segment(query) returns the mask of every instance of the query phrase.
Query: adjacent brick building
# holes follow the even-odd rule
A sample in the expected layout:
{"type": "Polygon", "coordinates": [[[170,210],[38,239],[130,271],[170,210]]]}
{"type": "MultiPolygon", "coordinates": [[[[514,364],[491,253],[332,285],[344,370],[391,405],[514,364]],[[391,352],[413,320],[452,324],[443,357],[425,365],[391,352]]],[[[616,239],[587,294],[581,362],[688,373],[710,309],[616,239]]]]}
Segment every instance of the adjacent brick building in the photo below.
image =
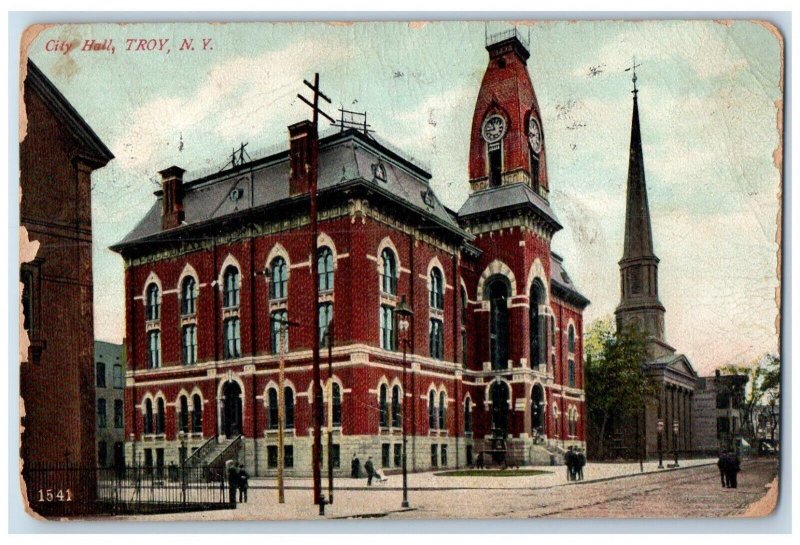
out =
{"type": "Polygon", "coordinates": [[[110,343],[102,341],[95,341],[95,391],[97,458],[99,467],[111,467],[120,468],[125,466],[124,447],[125,437],[124,422],[125,352],[123,345],[110,343]]]}
{"type": "Polygon", "coordinates": [[[319,139],[319,253],[310,256],[308,150],[317,132],[307,121],[289,127],[289,149],[197,179],[186,179],[178,166],[161,171],[163,185],[152,208],[126,238],[112,248],[124,257],[128,359],[125,418],[128,459],[148,465],[212,458],[235,443],[251,474],[269,474],[277,464],[277,403],[279,319],[299,323],[289,330],[286,363],[286,468],[309,474],[312,442],[311,349],[314,335],[321,335],[325,410],[331,412],[335,459],[346,472],[353,454],[388,468],[399,467],[403,417],[409,433],[409,467],[416,470],[472,463],[494,430],[507,437],[513,455],[522,462],[549,462],[551,450],[584,443],[582,313],[588,302],[576,289],[549,243],[561,226],[550,206],[542,121],[526,65],[529,52],[521,37],[514,32],[494,37],[487,46],[490,59],[476,102],[468,167],[471,195],[457,213],[444,207],[431,188],[429,172],[371,135],[350,128],[319,139]],[[408,335],[408,377],[403,385],[401,345],[394,310],[404,296],[414,312],[408,335]],[[311,258],[319,264],[320,300],[313,301],[311,258]],[[327,373],[327,337],[331,337],[332,378],[327,373]],[[320,324],[310,324],[315,304],[320,306],[320,324]]]}

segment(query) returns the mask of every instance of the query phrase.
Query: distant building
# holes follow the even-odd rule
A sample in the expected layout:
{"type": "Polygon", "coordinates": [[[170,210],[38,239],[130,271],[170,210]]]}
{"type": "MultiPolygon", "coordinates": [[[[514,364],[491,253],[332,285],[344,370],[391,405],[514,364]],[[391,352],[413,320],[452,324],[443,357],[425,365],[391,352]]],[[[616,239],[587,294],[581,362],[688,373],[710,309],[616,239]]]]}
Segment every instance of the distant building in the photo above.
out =
{"type": "Polygon", "coordinates": [[[99,467],[121,467],[125,465],[124,448],[125,435],[124,422],[125,352],[123,345],[114,344],[101,341],[95,341],[95,381],[97,458],[99,467]]]}
{"type": "MultiPolygon", "coordinates": [[[[91,386],[94,381],[94,354],[91,198],[91,176],[93,171],[107,164],[114,156],[69,102],[30,60],[24,80],[24,112],[27,122],[24,139],[20,144],[20,220],[30,240],[41,243],[35,259],[20,266],[21,298],[25,329],[30,340],[27,358],[20,366],[20,392],[24,406],[20,454],[24,462],[25,478],[36,477],[30,472],[34,467],[71,466],[92,467],[97,463],[94,420],[95,400],[91,386]]],[[[60,479],[58,486],[89,501],[96,491],[93,482],[73,480],[74,473],[60,479]]],[[[36,482],[28,481],[29,500],[36,497],[36,482]]],[[[30,501],[34,510],[46,504],[30,501]]],[[[59,514],[67,511],[59,506],[59,514]]]]}
{"type": "Polygon", "coordinates": [[[706,453],[715,453],[721,450],[730,450],[734,448],[741,433],[742,426],[740,408],[745,396],[745,388],[749,378],[745,375],[722,375],[718,370],[714,376],[698,378],[698,387],[695,392],[692,406],[694,432],[693,436],[692,447],[695,452],[706,453]]]}

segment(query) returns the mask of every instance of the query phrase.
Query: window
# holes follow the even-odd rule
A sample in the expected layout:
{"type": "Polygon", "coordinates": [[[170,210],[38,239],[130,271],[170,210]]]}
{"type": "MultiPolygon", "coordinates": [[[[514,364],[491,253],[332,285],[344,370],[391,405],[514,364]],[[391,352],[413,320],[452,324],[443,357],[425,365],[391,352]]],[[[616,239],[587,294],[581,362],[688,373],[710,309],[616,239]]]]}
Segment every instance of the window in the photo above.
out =
{"type": "Polygon", "coordinates": [[[271,277],[270,288],[270,298],[273,300],[285,299],[288,295],[288,268],[285,259],[281,257],[275,257],[270,264],[271,277]]]}
{"type": "Polygon", "coordinates": [[[317,261],[319,285],[319,290],[322,292],[334,290],[334,263],[332,251],[327,247],[322,247],[318,249],[317,257],[317,261]]]}
{"type": "Polygon", "coordinates": [[[467,317],[468,309],[468,304],[467,295],[465,290],[463,287],[460,289],[461,317],[461,325],[466,326],[467,317]]]}
{"type": "Polygon", "coordinates": [[[189,433],[189,418],[188,401],[187,397],[182,395],[179,399],[178,427],[178,432],[189,433]]]}
{"type": "Polygon", "coordinates": [[[118,399],[114,401],[114,428],[120,429],[124,427],[124,407],[123,400],[118,399]]]}
{"type": "Polygon", "coordinates": [[[467,365],[468,355],[468,340],[467,333],[466,329],[462,328],[461,337],[461,347],[462,363],[465,367],[467,365]]]}
{"type": "Polygon", "coordinates": [[[333,426],[338,427],[342,426],[342,417],[341,394],[341,390],[339,385],[335,381],[332,385],[332,422],[333,426]]]}
{"type": "Polygon", "coordinates": [[[486,288],[490,306],[490,343],[492,370],[504,369],[508,368],[508,331],[509,327],[508,306],[509,287],[505,277],[493,277],[486,288]]]}
{"type": "Polygon", "coordinates": [[[156,448],[156,466],[157,474],[159,478],[163,478],[164,472],[165,461],[164,456],[164,452],[165,454],[164,448],[156,448]]]}
{"type": "Polygon", "coordinates": [[[239,306],[239,290],[240,282],[238,269],[231,265],[226,268],[223,278],[223,306],[226,308],[234,308],[239,306]]]}
{"type": "Polygon", "coordinates": [[[436,309],[443,310],[444,306],[444,288],[442,272],[437,268],[434,267],[431,271],[430,276],[430,307],[436,309]]]}
{"type": "Polygon", "coordinates": [[[202,433],[202,419],[203,413],[202,400],[199,394],[194,394],[192,400],[193,400],[192,423],[192,433],[202,433]]]}
{"type": "Polygon", "coordinates": [[[97,424],[98,428],[106,428],[107,426],[106,399],[100,397],[97,401],[97,424]]]}
{"type": "Polygon", "coordinates": [[[224,355],[225,359],[239,358],[241,355],[240,320],[237,316],[224,321],[224,355]]]}
{"type": "Polygon", "coordinates": [[[113,387],[117,389],[124,389],[124,379],[122,370],[122,366],[119,364],[115,364],[113,367],[113,378],[112,376],[113,383],[113,387]]]}
{"type": "Polygon", "coordinates": [[[293,429],[294,427],[295,406],[294,399],[294,394],[293,390],[289,387],[284,387],[284,411],[285,425],[286,429],[293,429]]]}
{"type": "Polygon", "coordinates": [[[436,393],[432,390],[429,392],[428,407],[429,429],[436,429],[437,420],[437,416],[435,404],[436,400],[436,393]]]}
{"type": "Polygon", "coordinates": [[[487,150],[489,162],[489,187],[498,187],[501,185],[502,161],[502,149],[500,141],[487,145],[487,150]]]}
{"type": "Polygon", "coordinates": [[[446,409],[447,405],[446,392],[442,391],[439,395],[438,420],[438,427],[443,430],[446,429],[446,409]]]}
{"type": "Polygon", "coordinates": [[[390,467],[390,462],[391,460],[390,455],[390,451],[391,445],[388,443],[383,443],[381,446],[381,461],[382,467],[390,467]]]}
{"type": "Polygon", "coordinates": [[[101,362],[96,362],[96,387],[101,388],[106,388],[106,370],[105,363],[101,362]]]}
{"type": "Polygon", "coordinates": [[[394,309],[391,307],[383,304],[380,308],[380,325],[381,335],[380,344],[381,348],[388,350],[396,350],[396,337],[395,330],[394,309]]]}
{"type": "Polygon", "coordinates": [[[464,404],[464,414],[463,418],[464,426],[464,432],[472,432],[472,418],[471,399],[466,397],[464,404]]]}
{"type": "Polygon", "coordinates": [[[148,473],[152,471],[153,465],[153,452],[151,448],[146,448],[144,452],[144,463],[145,467],[148,471],[148,473]]]}
{"type": "Polygon", "coordinates": [[[284,445],[284,468],[293,468],[293,445],[284,445]]]}
{"type": "Polygon", "coordinates": [[[156,425],[155,434],[165,434],[165,403],[163,398],[159,398],[157,401],[157,412],[156,425]]]}
{"type": "Polygon", "coordinates": [[[559,420],[560,412],[556,404],[553,405],[553,425],[556,437],[561,437],[561,432],[559,424],[559,420]]]}
{"type": "Polygon", "coordinates": [[[187,325],[182,328],[182,360],[184,365],[191,365],[197,363],[197,330],[196,325],[187,325]]]}
{"type": "Polygon", "coordinates": [[[152,400],[146,398],[145,402],[144,423],[143,427],[144,429],[144,434],[153,434],[153,409],[152,400]]]}
{"type": "Polygon", "coordinates": [[[267,458],[268,468],[277,468],[278,464],[278,447],[275,445],[268,445],[267,450],[267,458]]]}
{"type": "Polygon", "coordinates": [[[326,347],[329,339],[327,333],[330,325],[333,319],[333,304],[329,302],[327,303],[323,303],[319,305],[319,327],[320,347],[326,347]]]}
{"type": "Polygon", "coordinates": [[[279,354],[284,347],[285,346],[288,350],[288,312],[285,310],[278,310],[271,313],[271,350],[273,354],[279,354]],[[283,334],[286,334],[286,340],[283,339],[283,334]]]}
{"type": "Polygon", "coordinates": [[[441,320],[435,319],[430,319],[429,323],[430,333],[429,346],[430,356],[436,359],[443,359],[444,338],[443,337],[443,324],[441,320]]]}
{"type": "Polygon", "coordinates": [[[151,321],[158,320],[160,317],[160,294],[158,286],[154,283],[149,285],[146,291],[146,320],[151,321]]]}
{"type": "Polygon", "coordinates": [[[106,441],[100,441],[98,444],[98,463],[100,467],[107,467],[107,445],[106,441]]]}
{"type": "Polygon", "coordinates": [[[268,418],[267,425],[268,429],[278,429],[279,425],[279,405],[277,388],[269,388],[267,392],[268,414],[268,418]]]}
{"type": "Polygon", "coordinates": [[[385,293],[391,295],[397,295],[397,271],[395,255],[389,248],[385,248],[381,254],[382,265],[381,286],[381,290],[385,293]]]}
{"type": "Polygon", "coordinates": [[[438,445],[432,443],[431,448],[431,466],[434,467],[438,467],[438,445]]]}
{"type": "Polygon", "coordinates": [[[379,423],[380,427],[388,427],[388,418],[387,395],[387,388],[386,384],[381,384],[379,390],[379,413],[380,421],[379,423]]]}
{"type": "Polygon", "coordinates": [[[152,369],[161,367],[160,338],[160,330],[153,330],[148,333],[148,368],[152,369]]]}
{"type": "Polygon", "coordinates": [[[393,463],[395,467],[400,467],[402,464],[402,444],[398,443],[393,445],[393,463]]]}
{"type": "Polygon", "coordinates": [[[573,325],[570,325],[568,329],[568,352],[572,355],[575,351],[575,329],[573,325]]]}
{"type": "Polygon", "coordinates": [[[576,407],[571,407],[568,414],[568,435],[572,437],[577,436],[577,422],[578,416],[576,407]]]}
{"type": "Polygon", "coordinates": [[[547,343],[546,320],[543,310],[546,301],[544,287],[540,281],[536,279],[531,287],[530,302],[529,327],[530,337],[530,355],[531,367],[535,369],[538,366],[546,364],[547,360],[546,347],[547,343]]]}
{"type": "Polygon", "coordinates": [[[575,387],[576,377],[575,368],[575,364],[574,360],[570,358],[568,361],[568,385],[571,387],[575,387]]]}
{"type": "Polygon", "coordinates": [[[391,414],[391,423],[392,427],[402,427],[401,418],[401,390],[398,385],[394,385],[392,389],[391,414]]]}
{"type": "Polygon", "coordinates": [[[182,281],[181,292],[181,314],[187,316],[196,314],[196,283],[194,277],[188,276],[182,281]]]}
{"type": "Polygon", "coordinates": [[[447,444],[442,444],[440,448],[440,458],[441,466],[445,467],[446,466],[448,465],[447,454],[447,444]]]}
{"type": "Polygon", "coordinates": [[[340,450],[340,445],[336,444],[330,445],[331,463],[332,468],[340,468],[341,464],[340,450]]]}
{"type": "Polygon", "coordinates": [[[474,461],[473,453],[473,449],[472,445],[466,445],[466,460],[467,466],[469,466],[473,465],[474,461]]]}

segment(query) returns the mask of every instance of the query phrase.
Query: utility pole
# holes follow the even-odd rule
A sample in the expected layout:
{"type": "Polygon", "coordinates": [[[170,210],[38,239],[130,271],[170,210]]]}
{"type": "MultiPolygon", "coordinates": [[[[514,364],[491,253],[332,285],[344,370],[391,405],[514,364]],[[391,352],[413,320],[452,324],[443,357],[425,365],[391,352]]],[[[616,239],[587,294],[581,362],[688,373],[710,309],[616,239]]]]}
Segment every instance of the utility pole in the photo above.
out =
{"type": "MultiPolygon", "coordinates": [[[[319,74],[315,73],[313,85],[305,79],[303,83],[313,91],[313,98],[311,102],[301,95],[297,95],[301,100],[312,108],[312,119],[313,131],[309,161],[305,166],[306,171],[309,181],[310,197],[311,249],[311,271],[313,286],[313,316],[312,329],[317,330],[319,322],[319,284],[317,255],[318,221],[317,213],[318,163],[318,121],[320,113],[334,124],[335,120],[322,111],[319,106],[319,98],[331,103],[330,99],[319,90],[319,74]]],[[[312,450],[313,498],[315,504],[321,504],[321,445],[322,409],[322,394],[320,364],[320,336],[318,331],[314,331],[312,335],[312,376],[314,441],[312,450]]]]}
{"type": "Polygon", "coordinates": [[[278,391],[278,472],[277,476],[278,498],[278,504],[285,504],[284,475],[284,439],[285,417],[285,396],[284,392],[285,372],[285,355],[287,350],[288,324],[280,323],[280,335],[278,391]]]}
{"type": "Polygon", "coordinates": [[[402,508],[409,508],[408,495],[407,468],[407,418],[406,403],[405,399],[407,390],[407,384],[406,379],[408,334],[413,316],[413,310],[407,305],[405,295],[403,295],[401,301],[394,312],[398,322],[398,328],[400,331],[403,354],[402,367],[402,375],[403,401],[401,405],[402,431],[402,481],[403,495],[401,505],[402,508]]]}
{"type": "Polygon", "coordinates": [[[334,322],[332,319],[326,332],[328,355],[328,407],[327,430],[327,441],[328,449],[327,456],[328,478],[328,503],[332,504],[334,499],[333,492],[333,391],[332,353],[333,339],[333,332],[334,322]]]}

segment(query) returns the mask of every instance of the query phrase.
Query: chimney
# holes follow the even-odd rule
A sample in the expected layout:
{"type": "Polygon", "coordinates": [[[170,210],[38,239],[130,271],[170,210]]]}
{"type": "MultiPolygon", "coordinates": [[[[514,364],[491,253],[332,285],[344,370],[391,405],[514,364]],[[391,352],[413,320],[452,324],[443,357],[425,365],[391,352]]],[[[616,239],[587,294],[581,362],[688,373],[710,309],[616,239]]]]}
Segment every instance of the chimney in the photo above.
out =
{"type": "Polygon", "coordinates": [[[306,193],[310,192],[310,167],[315,163],[312,159],[318,150],[317,132],[312,122],[307,120],[288,126],[290,142],[289,154],[290,162],[290,196],[306,193]]]}
{"type": "Polygon", "coordinates": [[[162,178],[162,190],[163,194],[162,207],[162,229],[166,230],[180,226],[184,219],[183,198],[183,175],[185,170],[177,166],[172,166],[159,172],[162,178]]]}

